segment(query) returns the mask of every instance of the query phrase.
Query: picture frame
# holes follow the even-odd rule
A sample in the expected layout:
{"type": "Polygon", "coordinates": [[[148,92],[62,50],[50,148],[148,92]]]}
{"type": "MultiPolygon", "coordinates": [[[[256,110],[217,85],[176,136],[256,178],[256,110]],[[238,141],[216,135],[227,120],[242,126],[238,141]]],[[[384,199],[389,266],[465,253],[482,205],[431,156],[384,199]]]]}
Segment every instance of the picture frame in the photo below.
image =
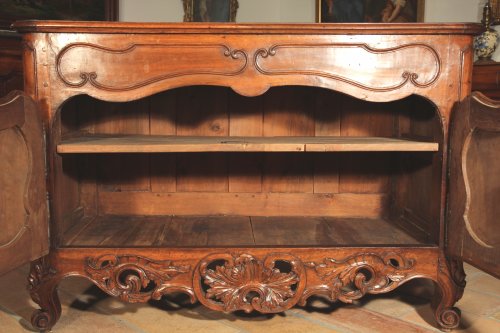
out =
{"type": "Polygon", "coordinates": [[[119,0],[53,0],[49,1],[29,0],[0,0],[0,8],[3,8],[0,12],[0,29],[9,29],[12,23],[18,20],[67,20],[90,21],[114,21],[118,20],[118,6],[119,0]]]}
{"type": "Polygon", "coordinates": [[[316,22],[321,23],[346,23],[350,22],[355,23],[369,22],[374,23],[392,23],[415,22],[424,22],[425,0],[316,0],[316,22]]]}
{"type": "Polygon", "coordinates": [[[235,22],[238,8],[239,7],[238,0],[183,0],[184,16],[184,22],[235,22]]]}

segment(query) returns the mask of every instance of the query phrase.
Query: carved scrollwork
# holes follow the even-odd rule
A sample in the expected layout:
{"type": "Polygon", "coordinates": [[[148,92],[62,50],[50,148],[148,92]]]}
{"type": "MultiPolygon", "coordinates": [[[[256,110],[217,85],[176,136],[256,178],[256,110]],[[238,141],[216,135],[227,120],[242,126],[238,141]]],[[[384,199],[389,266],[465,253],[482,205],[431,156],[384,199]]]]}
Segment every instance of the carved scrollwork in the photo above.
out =
{"type": "Polygon", "coordinates": [[[306,263],[306,266],[315,270],[320,279],[324,284],[308,288],[301,299],[301,304],[305,304],[307,298],[315,294],[321,294],[327,296],[333,301],[341,301],[347,303],[352,303],[352,301],[360,298],[366,294],[375,294],[384,293],[392,290],[415,275],[413,270],[416,260],[404,258],[403,256],[393,253],[384,254],[366,253],[364,254],[357,254],[341,260],[329,258],[325,259],[323,263],[318,264],[313,262],[306,263]]]}
{"type": "Polygon", "coordinates": [[[235,255],[220,254],[211,256],[204,259],[195,272],[195,290],[201,303],[212,309],[228,312],[239,310],[250,312],[254,310],[264,313],[274,313],[286,310],[295,305],[303,291],[306,283],[304,267],[298,259],[286,254],[275,254],[269,255],[263,260],[259,260],[249,254],[235,255]],[[289,270],[283,271],[276,264],[277,260],[289,266],[289,270]],[[206,287],[206,292],[202,288],[202,282],[206,287]],[[215,266],[211,269],[211,264],[215,266]]]}
{"type": "Polygon", "coordinates": [[[441,327],[448,330],[458,327],[460,321],[461,313],[459,309],[453,306],[458,300],[462,297],[466,282],[465,279],[465,273],[463,269],[463,265],[461,261],[453,258],[447,259],[444,255],[440,255],[438,259],[438,272],[436,281],[438,288],[436,295],[433,300],[432,305],[434,309],[436,320],[441,327]]]}
{"type": "Polygon", "coordinates": [[[59,78],[69,87],[78,88],[89,84],[98,89],[109,91],[129,91],[162,81],[178,77],[197,75],[232,76],[240,74],[246,69],[248,62],[248,56],[244,50],[234,50],[222,44],[133,44],[123,48],[111,48],[89,43],[72,43],[63,48],[56,58],[56,68],[59,78]],[[131,72],[137,73],[133,78],[116,76],[125,67],[131,72]],[[220,57],[235,60],[239,62],[223,62],[220,57]],[[147,59],[157,59],[156,64],[150,64],[147,59]],[[135,61],[134,59],[145,59],[141,62],[135,61]],[[94,59],[99,59],[97,65],[94,59]]]}
{"type": "Polygon", "coordinates": [[[189,265],[185,266],[176,266],[170,261],[154,261],[143,257],[130,255],[114,256],[116,255],[104,255],[96,258],[87,258],[85,266],[85,271],[88,277],[104,291],[113,296],[119,296],[123,301],[130,302],[145,302],[151,299],[159,300],[164,295],[170,292],[182,292],[187,294],[191,297],[191,301],[195,302],[195,297],[192,289],[182,285],[170,282],[176,276],[190,272],[191,268],[189,265]]]}
{"type": "Polygon", "coordinates": [[[28,289],[33,300],[35,302],[40,305],[41,309],[34,311],[31,320],[32,326],[41,331],[46,331],[50,330],[60,317],[61,313],[61,305],[57,293],[57,285],[60,279],[55,269],[51,267],[48,257],[44,257],[32,262],[30,272],[28,278],[28,289]]]}
{"type": "Polygon", "coordinates": [[[425,88],[435,83],[441,73],[441,61],[436,51],[430,46],[423,44],[410,44],[387,48],[375,48],[363,43],[333,43],[329,44],[283,44],[275,45],[267,49],[263,48],[256,51],[254,58],[254,65],[259,72],[265,75],[299,75],[316,76],[343,82],[363,89],[378,92],[385,92],[399,89],[409,83],[419,88],[425,88]],[[398,66],[383,68],[374,68],[367,55],[362,63],[357,60],[353,64],[348,63],[348,59],[359,59],[358,52],[364,52],[368,55],[380,57],[388,55],[390,61],[380,61],[380,63],[397,63],[398,66]],[[418,65],[412,60],[405,59],[405,51],[414,52],[409,49],[419,49],[422,60],[418,65]],[[370,77],[378,76],[383,71],[387,84],[380,83],[376,86],[368,82],[370,77]],[[278,55],[278,51],[286,53],[280,61],[273,62],[269,59],[266,65],[261,61],[278,55]],[[311,57],[322,58],[322,61],[309,61],[311,57]],[[416,72],[422,69],[422,74],[429,73],[423,78],[416,72]],[[425,71],[420,67],[426,66],[425,71]],[[397,62],[394,57],[398,58],[397,62]]]}

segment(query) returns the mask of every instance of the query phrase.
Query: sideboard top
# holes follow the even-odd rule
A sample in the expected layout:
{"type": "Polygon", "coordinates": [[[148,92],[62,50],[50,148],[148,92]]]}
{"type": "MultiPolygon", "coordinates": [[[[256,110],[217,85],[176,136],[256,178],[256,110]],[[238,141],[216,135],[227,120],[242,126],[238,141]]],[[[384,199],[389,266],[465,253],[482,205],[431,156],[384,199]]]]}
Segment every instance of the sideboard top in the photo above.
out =
{"type": "Polygon", "coordinates": [[[246,33],[255,34],[328,34],[332,35],[359,34],[403,35],[431,35],[454,34],[479,34],[483,29],[482,25],[475,23],[393,23],[389,24],[371,23],[338,23],[320,24],[316,23],[300,24],[258,24],[236,23],[149,23],[114,22],[71,21],[41,21],[32,20],[14,22],[12,28],[22,33],[39,32],[72,33],[76,32],[85,33],[131,33],[150,34],[167,33],[171,34],[204,33],[242,34],[246,33]]]}

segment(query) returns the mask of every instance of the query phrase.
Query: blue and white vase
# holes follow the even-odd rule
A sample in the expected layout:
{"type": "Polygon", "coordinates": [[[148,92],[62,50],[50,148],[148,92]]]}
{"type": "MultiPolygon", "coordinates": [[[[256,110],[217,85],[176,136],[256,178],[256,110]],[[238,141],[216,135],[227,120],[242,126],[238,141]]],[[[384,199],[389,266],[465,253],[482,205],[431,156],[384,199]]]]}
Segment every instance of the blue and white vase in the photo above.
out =
{"type": "Polygon", "coordinates": [[[499,38],[498,32],[492,29],[488,29],[480,35],[476,36],[473,43],[475,52],[480,60],[486,60],[490,59],[497,46],[498,42],[498,36],[499,38]]]}

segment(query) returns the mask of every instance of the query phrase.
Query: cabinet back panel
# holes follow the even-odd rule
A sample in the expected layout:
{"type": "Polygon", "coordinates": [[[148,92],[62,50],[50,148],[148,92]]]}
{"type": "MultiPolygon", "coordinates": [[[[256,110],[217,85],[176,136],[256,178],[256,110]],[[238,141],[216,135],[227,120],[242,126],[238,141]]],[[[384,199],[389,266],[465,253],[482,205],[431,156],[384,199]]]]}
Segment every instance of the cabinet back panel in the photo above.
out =
{"type": "MultiPolygon", "coordinates": [[[[135,214],[181,214],[185,206],[172,205],[167,211],[163,208],[137,208],[135,192],[146,202],[166,200],[156,204],[162,206],[169,205],[167,198],[175,193],[183,194],[179,198],[192,202],[190,214],[207,214],[206,198],[216,200],[209,204],[220,208],[220,200],[227,200],[229,193],[256,195],[257,200],[242,200],[242,207],[234,210],[223,207],[209,214],[284,215],[380,216],[386,212],[391,191],[391,177],[398,168],[400,153],[331,153],[327,154],[267,153],[186,153],[182,154],[111,154],[95,156],[79,156],[85,161],[79,173],[81,183],[82,201],[85,211],[92,212],[96,210],[85,206],[96,204],[100,213],[113,213],[112,202],[119,206],[126,206],[135,214]],[[365,204],[335,199],[334,207],[323,208],[315,195],[354,194],[365,204]],[[285,214],[280,208],[293,204],[298,206],[285,214]]],[[[76,133],[101,134],[127,134],[229,136],[370,136],[394,137],[398,135],[397,121],[402,115],[401,108],[407,107],[403,102],[383,103],[367,102],[328,90],[308,87],[276,87],[263,95],[255,97],[243,97],[226,88],[202,86],[175,89],[130,103],[112,103],[96,101],[84,96],[78,98],[76,116],[62,112],[63,136],[70,136],[76,133]]]]}

